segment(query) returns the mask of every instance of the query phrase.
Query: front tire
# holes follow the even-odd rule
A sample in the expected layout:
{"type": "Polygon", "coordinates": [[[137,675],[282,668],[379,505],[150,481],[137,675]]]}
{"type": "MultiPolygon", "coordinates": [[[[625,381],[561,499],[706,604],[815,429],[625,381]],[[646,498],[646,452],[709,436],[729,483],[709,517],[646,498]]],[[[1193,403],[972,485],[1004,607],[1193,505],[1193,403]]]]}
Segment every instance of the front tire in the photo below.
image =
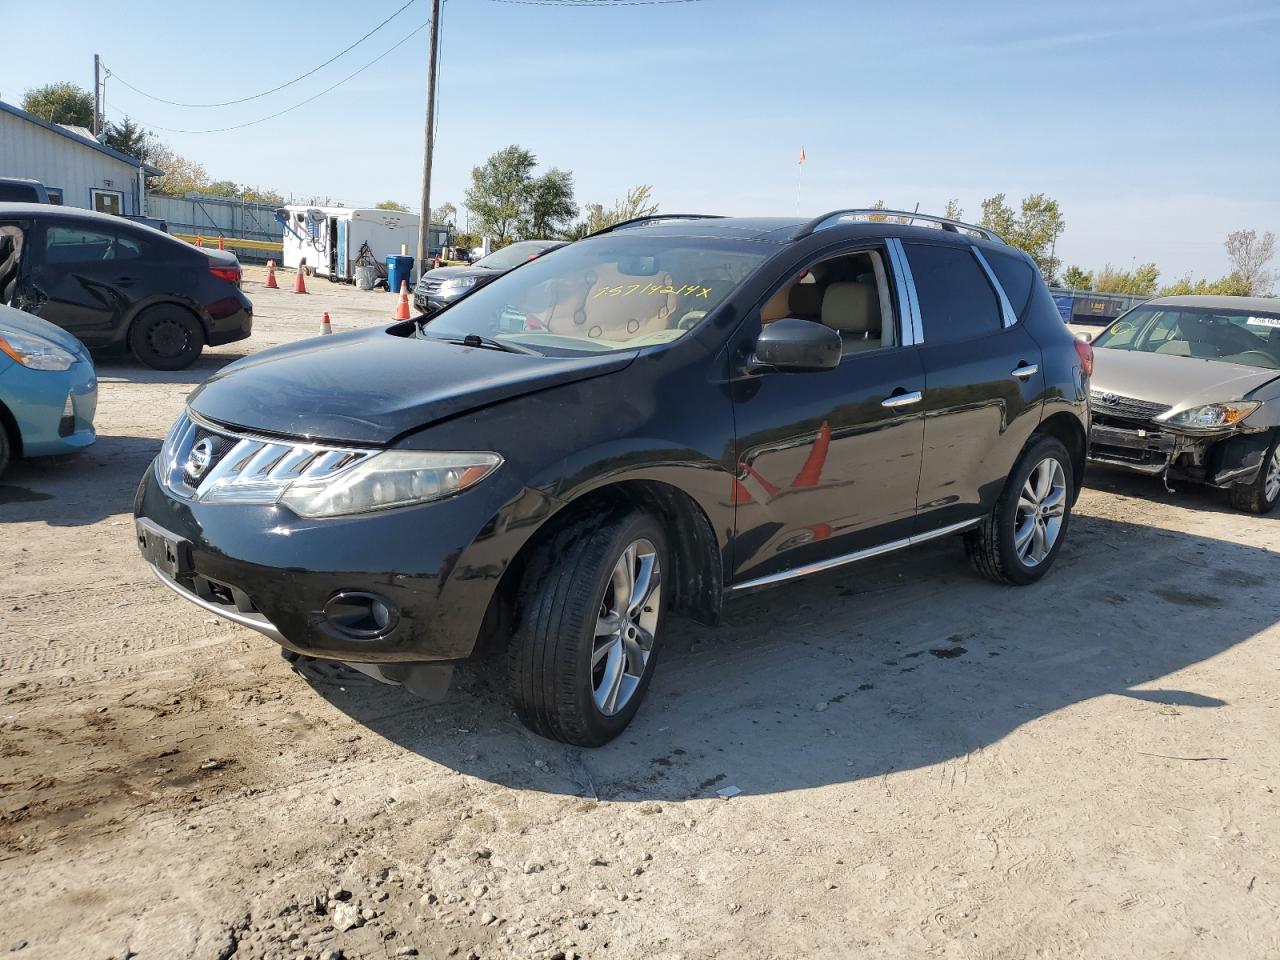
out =
{"type": "Polygon", "coordinates": [[[1039,435],[1034,438],[1017,462],[996,505],[978,527],[965,535],[966,553],[977,572],[995,582],[1017,585],[1027,585],[1036,582],[1048,572],[1067,534],[1072,507],[1074,483],[1071,458],[1064,445],[1056,438],[1039,435]]]}
{"type": "Polygon", "coordinates": [[[181,370],[190,366],[201,356],[205,343],[203,330],[198,318],[180,306],[166,304],[147,309],[132,324],[129,335],[129,345],[136,358],[142,363],[154,369],[169,371],[181,370]]]}
{"type": "Polygon", "coordinates": [[[0,421],[0,477],[3,477],[10,463],[12,457],[11,446],[7,430],[4,423],[0,421]]]}
{"type": "Polygon", "coordinates": [[[1231,505],[1237,509],[1258,514],[1270,513],[1280,501],[1280,431],[1277,432],[1264,456],[1258,475],[1253,482],[1246,484],[1237,483],[1230,487],[1228,492],[1231,505]]]}
{"type": "Polygon", "coordinates": [[[649,514],[635,511],[601,521],[586,515],[545,543],[526,570],[520,592],[516,626],[509,652],[509,682],[515,709],[524,723],[537,734],[578,746],[593,747],[607,743],[623,731],[637,712],[654,670],[667,592],[662,589],[662,576],[669,567],[665,532],[649,514]]]}

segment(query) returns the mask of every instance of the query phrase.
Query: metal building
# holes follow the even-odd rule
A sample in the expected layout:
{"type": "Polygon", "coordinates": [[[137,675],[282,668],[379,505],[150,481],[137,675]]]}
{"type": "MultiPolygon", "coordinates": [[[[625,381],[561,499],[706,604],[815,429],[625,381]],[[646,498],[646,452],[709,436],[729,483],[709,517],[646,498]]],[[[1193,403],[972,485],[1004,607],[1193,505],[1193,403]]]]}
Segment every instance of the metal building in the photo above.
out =
{"type": "Polygon", "coordinates": [[[121,215],[146,215],[145,175],[158,176],[162,171],[135,158],[114,150],[71,128],[48,122],[0,100],[0,176],[36,179],[46,186],[52,202],[121,215]]]}

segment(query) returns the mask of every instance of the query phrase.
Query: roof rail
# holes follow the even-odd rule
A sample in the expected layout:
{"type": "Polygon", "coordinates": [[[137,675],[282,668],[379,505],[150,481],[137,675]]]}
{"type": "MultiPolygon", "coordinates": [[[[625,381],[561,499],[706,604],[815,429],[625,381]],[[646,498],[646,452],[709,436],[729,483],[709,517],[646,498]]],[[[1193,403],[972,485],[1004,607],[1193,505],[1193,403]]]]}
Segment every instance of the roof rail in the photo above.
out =
{"type": "Polygon", "coordinates": [[[983,238],[993,242],[1004,243],[1003,239],[994,232],[986,228],[943,217],[915,212],[899,211],[874,208],[850,208],[831,211],[808,222],[790,236],[793,241],[809,236],[834,218],[860,216],[890,218],[911,221],[917,220],[938,224],[943,230],[954,233],[963,231],[977,234],[983,238]]]}
{"type": "Polygon", "coordinates": [[[724,219],[724,215],[701,214],[652,214],[628,219],[601,229],[586,236],[592,237],[608,233],[619,229],[654,221],[673,220],[724,219]]]}

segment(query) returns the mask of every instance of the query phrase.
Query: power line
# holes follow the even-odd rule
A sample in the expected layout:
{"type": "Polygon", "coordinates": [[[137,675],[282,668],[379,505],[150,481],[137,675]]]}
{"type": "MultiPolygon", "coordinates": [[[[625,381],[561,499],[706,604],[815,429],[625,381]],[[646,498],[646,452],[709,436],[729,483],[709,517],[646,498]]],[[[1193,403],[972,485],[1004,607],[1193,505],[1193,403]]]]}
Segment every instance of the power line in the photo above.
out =
{"type": "Polygon", "coordinates": [[[190,108],[211,108],[240,104],[264,97],[293,85],[317,72],[340,58],[380,30],[411,6],[417,0],[408,0],[402,6],[364,35],[327,60],[308,71],[284,83],[263,92],[246,97],[229,101],[210,103],[188,103],[170,100],[153,95],[131,84],[108,67],[105,71],[131,90],[151,100],[168,105],[190,108]]]}
{"type": "MultiPolygon", "coordinates": [[[[272,120],[308,104],[316,100],[349,81],[389,55],[429,25],[429,21],[420,25],[400,39],[397,43],[341,80],[316,94],[298,103],[270,115],[242,123],[221,128],[204,129],[200,130],[172,128],[149,123],[134,116],[135,121],[143,126],[170,133],[189,134],[203,134],[233,131],[272,120]]],[[[123,116],[129,116],[126,112],[115,108],[123,116]]]]}

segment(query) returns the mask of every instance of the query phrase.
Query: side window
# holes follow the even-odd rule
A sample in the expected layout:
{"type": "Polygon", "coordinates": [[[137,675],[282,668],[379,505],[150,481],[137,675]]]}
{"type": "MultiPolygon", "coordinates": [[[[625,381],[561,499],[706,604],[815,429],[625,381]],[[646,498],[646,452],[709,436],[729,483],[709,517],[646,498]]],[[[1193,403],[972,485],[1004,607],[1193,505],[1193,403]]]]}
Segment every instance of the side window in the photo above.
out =
{"type": "Polygon", "coordinates": [[[838,331],[841,335],[844,356],[899,345],[898,325],[883,254],[880,250],[864,250],[818,261],[788,281],[761,306],[761,321],[766,324],[788,316],[824,324],[838,331]]]}
{"type": "Polygon", "coordinates": [[[45,264],[89,263],[103,261],[116,261],[134,259],[141,256],[141,244],[138,239],[111,231],[73,224],[69,225],[50,225],[45,232],[45,264]]]}
{"type": "Polygon", "coordinates": [[[1031,265],[1021,258],[1010,254],[984,249],[983,254],[988,261],[1007,297],[1016,317],[1020,320],[1024,319],[1024,313],[1029,302],[1035,277],[1035,272],[1031,265]]]}
{"type": "Polygon", "coordinates": [[[929,244],[904,243],[918,297],[926,343],[939,343],[961,340],[996,332],[1002,325],[998,300],[980,265],[967,248],[929,244]]]}
{"type": "Polygon", "coordinates": [[[16,224],[0,223],[0,304],[9,304],[12,300],[20,268],[24,235],[23,230],[16,224]]]}

